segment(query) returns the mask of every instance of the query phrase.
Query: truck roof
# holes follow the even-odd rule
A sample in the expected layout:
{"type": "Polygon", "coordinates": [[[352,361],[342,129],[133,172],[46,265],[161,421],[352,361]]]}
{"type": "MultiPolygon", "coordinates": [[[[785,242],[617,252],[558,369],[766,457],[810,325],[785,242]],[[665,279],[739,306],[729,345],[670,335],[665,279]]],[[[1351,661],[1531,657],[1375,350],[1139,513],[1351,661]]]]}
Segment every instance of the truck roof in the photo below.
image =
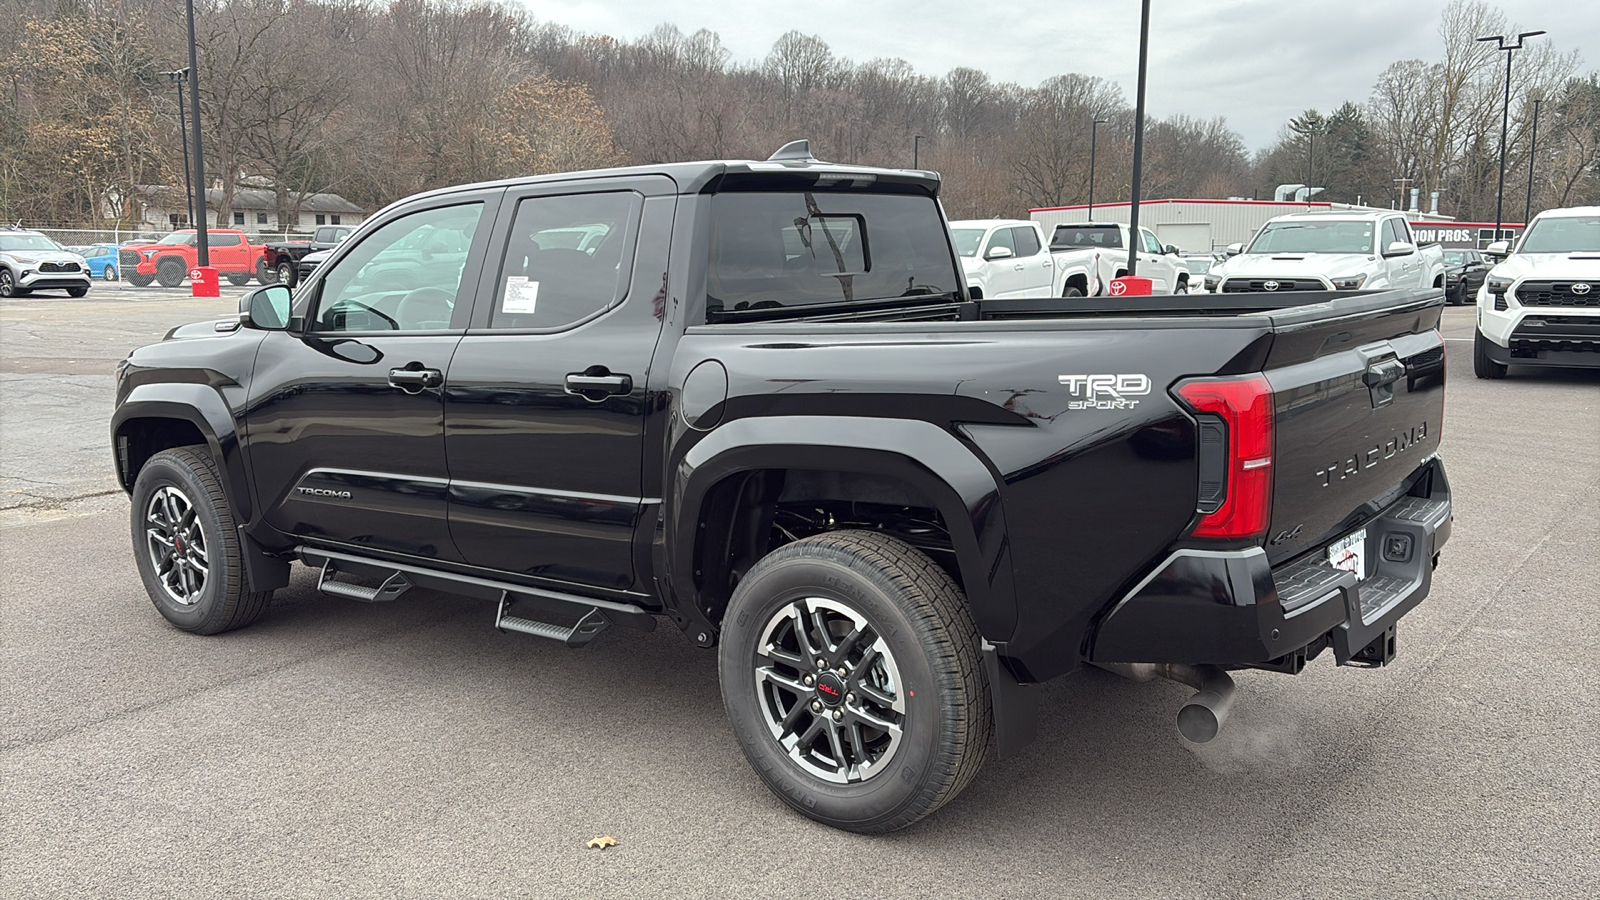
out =
{"type": "Polygon", "coordinates": [[[1582,206],[1578,207],[1562,208],[1546,210],[1537,214],[1535,218],[1580,217],[1587,217],[1600,216],[1600,206],[1582,206]]]}

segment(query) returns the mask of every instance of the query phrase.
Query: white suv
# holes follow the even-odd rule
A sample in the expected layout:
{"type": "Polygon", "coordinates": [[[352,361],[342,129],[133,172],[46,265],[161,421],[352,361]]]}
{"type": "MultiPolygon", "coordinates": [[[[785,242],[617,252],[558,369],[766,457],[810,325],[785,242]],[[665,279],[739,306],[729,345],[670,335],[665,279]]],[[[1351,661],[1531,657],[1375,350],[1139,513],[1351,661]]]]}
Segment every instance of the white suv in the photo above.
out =
{"type": "Polygon", "coordinates": [[[83,258],[66,250],[44,234],[34,231],[0,228],[0,298],[24,297],[36,290],[64,290],[73,297],[86,296],[91,284],[91,279],[83,258]]]}
{"type": "MultiPolygon", "coordinates": [[[[1514,251],[1491,269],[1477,295],[1477,325],[1474,344],[1474,371],[1479,378],[1504,378],[1508,365],[1600,368],[1600,206],[1549,210],[1533,218],[1514,251]]],[[[1486,255],[1503,255],[1509,246],[1503,241],[1486,248],[1486,255]]]]}

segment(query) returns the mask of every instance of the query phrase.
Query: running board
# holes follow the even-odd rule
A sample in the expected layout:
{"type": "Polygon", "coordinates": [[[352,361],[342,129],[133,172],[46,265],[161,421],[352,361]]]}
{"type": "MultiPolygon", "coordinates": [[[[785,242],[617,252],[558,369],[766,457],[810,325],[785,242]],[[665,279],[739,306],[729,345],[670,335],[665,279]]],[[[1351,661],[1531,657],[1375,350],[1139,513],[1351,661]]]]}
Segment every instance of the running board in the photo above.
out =
{"type": "Polygon", "coordinates": [[[572,647],[583,646],[612,624],[647,632],[655,630],[657,618],[646,609],[629,603],[593,598],[472,575],[395,562],[302,545],[294,551],[302,563],[323,569],[318,588],[323,592],[364,602],[391,601],[413,586],[497,602],[495,628],[558,640],[572,647]],[[381,580],[381,584],[375,588],[336,579],[335,575],[381,580]],[[577,621],[573,626],[555,625],[551,621],[577,621]],[[513,604],[521,604],[516,615],[509,615],[513,604]]]}
{"type": "Polygon", "coordinates": [[[522,617],[506,615],[514,601],[508,593],[503,594],[497,609],[495,628],[502,632],[511,631],[560,641],[573,648],[585,646],[609,626],[611,622],[599,608],[590,607],[575,625],[569,627],[522,617]]]}
{"type": "Polygon", "coordinates": [[[379,586],[375,587],[335,580],[334,576],[339,573],[334,560],[329,559],[324,562],[317,587],[323,593],[368,603],[393,601],[410,589],[413,585],[402,572],[396,571],[389,575],[379,586]]]}

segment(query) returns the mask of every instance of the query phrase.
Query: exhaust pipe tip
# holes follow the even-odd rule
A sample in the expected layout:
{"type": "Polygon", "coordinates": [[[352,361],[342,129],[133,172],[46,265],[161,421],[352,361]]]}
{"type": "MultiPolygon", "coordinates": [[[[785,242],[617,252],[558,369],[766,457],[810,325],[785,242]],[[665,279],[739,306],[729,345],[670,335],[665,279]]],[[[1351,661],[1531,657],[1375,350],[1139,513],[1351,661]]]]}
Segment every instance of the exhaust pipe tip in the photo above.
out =
{"type": "Polygon", "coordinates": [[[1226,672],[1216,670],[1210,672],[1201,688],[1178,712],[1178,728],[1183,737],[1194,743],[1208,743],[1217,736],[1225,723],[1235,697],[1236,687],[1226,672]]]}

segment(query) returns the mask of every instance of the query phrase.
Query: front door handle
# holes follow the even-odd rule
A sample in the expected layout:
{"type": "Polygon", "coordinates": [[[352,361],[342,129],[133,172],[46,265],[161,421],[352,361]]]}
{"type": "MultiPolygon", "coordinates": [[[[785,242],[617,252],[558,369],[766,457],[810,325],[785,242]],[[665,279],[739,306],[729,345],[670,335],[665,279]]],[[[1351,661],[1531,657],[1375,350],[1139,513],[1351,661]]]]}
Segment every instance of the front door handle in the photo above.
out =
{"type": "Polygon", "coordinates": [[[564,388],[567,393],[583,396],[587,399],[597,402],[610,395],[625,395],[631,393],[633,386],[631,376],[624,374],[613,374],[603,367],[593,367],[581,373],[569,373],[564,379],[564,388]]]}
{"type": "Polygon", "coordinates": [[[443,382],[443,374],[441,370],[425,368],[407,368],[391,369],[388,374],[388,381],[391,386],[412,394],[419,393],[425,389],[439,387],[443,382]]]}

